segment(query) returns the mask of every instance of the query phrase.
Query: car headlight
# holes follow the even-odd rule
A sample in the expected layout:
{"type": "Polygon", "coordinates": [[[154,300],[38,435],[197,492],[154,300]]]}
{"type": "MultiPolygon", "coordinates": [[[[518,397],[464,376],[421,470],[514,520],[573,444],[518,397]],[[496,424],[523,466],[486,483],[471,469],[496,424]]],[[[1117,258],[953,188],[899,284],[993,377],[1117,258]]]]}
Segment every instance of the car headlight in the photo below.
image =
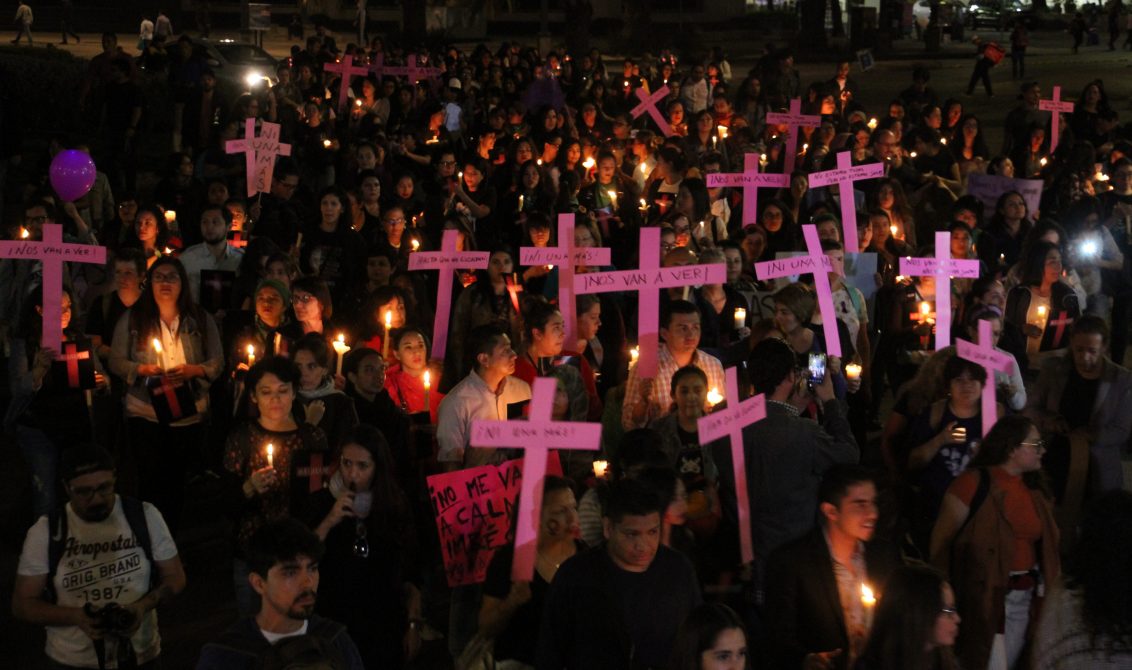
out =
{"type": "Polygon", "coordinates": [[[271,79],[259,72],[251,72],[246,75],[244,80],[248,88],[252,89],[260,86],[262,82],[266,82],[269,88],[271,85],[271,79]]]}

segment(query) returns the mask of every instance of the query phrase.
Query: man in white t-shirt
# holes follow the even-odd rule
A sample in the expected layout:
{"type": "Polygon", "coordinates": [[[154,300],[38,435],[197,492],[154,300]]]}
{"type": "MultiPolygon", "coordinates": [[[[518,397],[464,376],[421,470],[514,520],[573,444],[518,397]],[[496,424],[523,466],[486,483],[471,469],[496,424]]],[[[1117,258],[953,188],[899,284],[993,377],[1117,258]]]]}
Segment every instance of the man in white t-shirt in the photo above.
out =
{"type": "Polygon", "coordinates": [[[13,611],[15,618],[47,627],[46,654],[59,668],[100,668],[100,655],[109,667],[116,667],[114,660],[130,655],[121,645],[129,643],[140,670],[157,667],[160,645],[155,607],[184,589],[186,578],[176,547],[163,518],[153,505],[115,495],[114,458],[104,449],[95,445],[78,445],[64,452],[59,469],[70,502],[60,511],[40,517],[27,533],[19,561],[13,597],[13,611]],[[122,626],[113,630],[99,614],[112,604],[124,609],[122,626]],[[54,597],[45,596],[45,587],[54,597]]]}

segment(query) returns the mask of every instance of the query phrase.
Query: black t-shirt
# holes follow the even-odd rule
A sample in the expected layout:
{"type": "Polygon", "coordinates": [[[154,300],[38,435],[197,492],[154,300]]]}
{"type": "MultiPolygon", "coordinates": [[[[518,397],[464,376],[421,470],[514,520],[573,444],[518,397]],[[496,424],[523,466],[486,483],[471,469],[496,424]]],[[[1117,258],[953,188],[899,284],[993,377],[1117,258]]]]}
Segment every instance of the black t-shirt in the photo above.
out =
{"type": "Polygon", "coordinates": [[[121,300],[116,290],[102,296],[93,306],[87,315],[85,333],[90,336],[100,336],[104,345],[108,346],[112,344],[113,334],[119,318],[129,309],[121,300]]]}
{"type": "Polygon", "coordinates": [[[1059,410],[1071,429],[1088,426],[1091,418],[1100,380],[1096,379],[1086,379],[1080,376],[1075,369],[1071,369],[1062,397],[1059,410]]]}

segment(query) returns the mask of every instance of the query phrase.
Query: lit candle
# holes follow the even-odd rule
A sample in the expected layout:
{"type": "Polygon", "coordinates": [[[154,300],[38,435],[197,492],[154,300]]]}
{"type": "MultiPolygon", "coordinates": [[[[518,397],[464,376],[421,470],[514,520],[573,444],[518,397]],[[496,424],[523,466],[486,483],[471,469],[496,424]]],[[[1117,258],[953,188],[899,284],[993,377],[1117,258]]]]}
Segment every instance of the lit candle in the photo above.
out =
{"type": "Polygon", "coordinates": [[[896,237],[898,232],[898,227],[895,225],[890,225],[889,229],[892,237],[896,237]]]}
{"type": "Polygon", "coordinates": [[[418,251],[419,249],[420,244],[419,240],[415,239],[411,239],[411,248],[413,252],[418,251]]]}
{"type": "Polygon", "coordinates": [[[273,339],[273,355],[280,355],[280,351],[282,347],[282,338],[281,333],[276,332],[273,339]]]}
{"type": "Polygon", "coordinates": [[[845,368],[846,376],[848,380],[855,380],[860,377],[862,370],[862,366],[855,363],[848,363],[845,368]]]}
{"type": "Polygon", "coordinates": [[[355,105],[356,103],[356,107],[361,108],[363,104],[362,100],[361,99],[357,99],[355,105]]]}
{"type": "Polygon", "coordinates": [[[542,166],[543,164],[543,162],[541,158],[538,158],[536,162],[537,166],[542,166]]]}
{"type": "Polygon", "coordinates": [[[639,202],[640,202],[639,208],[642,215],[647,215],[648,205],[646,199],[641,198],[639,202]]]}
{"type": "Polygon", "coordinates": [[[343,362],[345,354],[350,351],[350,347],[344,343],[344,334],[339,333],[336,340],[331,344],[337,354],[337,375],[342,375],[343,362]]]}
{"type": "Polygon", "coordinates": [[[869,120],[867,124],[870,130],[875,130],[878,124],[878,120],[874,117],[869,120]]]}
{"type": "Polygon", "coordinates": [[[861,585],[861,600],[864,612],[865,625],[866,629],[870,629],[872,624],[875,609],[877,601],[874,592],[870,587],[863,583],[861,585]]]}
{"type": "Polygon", "coordinates": [[[947,145],[947,141],[946,138],[940,138],[940,142],[941,144],[946,146],[947,145]]]}
{"type": "Polygon", "coordinates": [[[326,148],[330,148],[332,143],[330,139],[324,139],[322,143],[325,149],[326,148]]]}
{"type": "Polygon", "coordinates": [[[161,341],[157,338],[152,338],[152,345],[157,357],[159,367],[164,371],[166,367],[161,341]]]}
{"type": "Polygon", "coordinates": [[[910,157],[913,158],[913,159],[917,157],[917,152],[913,151],[911,152],[910,153],[910,157]]]}
{"type": "Polygon", "coordinates": [[[920,316],[920,322],[926,321],[931,311],[931,304],[927,301],[922,301],[919,306],[920,316]]]}
{"type": "Polygon", "coordinates": [[[173,224],[176,220],[176,214],[175,210],[166,210],[164,213],[164,217],[167,224],[173,224]]]}
{"type": "Polygon", "coordinates": [[[431,377],[430,371],[426,369],[423,374],[424,398],[425,411],[430,411],[430,399],[431,377]]]}
{"type": "Polygon", "coordinates": [[[608,461],[604,460],[598,460],[593,462],[593,471],[596,478],[601,479],[605,479],[609,465],[608,461]]]}
{"type": "Polygon", "coordinates": [[[808,149],[808,143],[803,143],[801,154],[804,155],[807,153],[808,149]]]}
{"type": "Polygon", "coordinates": [[[166,246],[163,251],[164,251],[164,255],[168,256],[173,254],[173,249],[170,247],[166,246]]]}
{"type": "Polygon", "coordinates": [[[274,468],[273,464],[274,448],[273,444],[268,443],[266,447],[266,452],[268,467],[274,468]]]}
{"type": "Polygon", "coordinates": [[[614,190],[608,190],[606,195],[610,198],[613,209],[616,209],[617,205],[617,192],[614,190]]]}
{"type": "Polygon", "coordinates": [[[713,150],[717,150],[718,148],[718,137],[713,135],[712,140],[712,146],[713,150]]]}
{"type": "Polygon", "coordinates": [[[648,170],[647,169],[647,164],[643,162],[639,164],[639,169],[642,174],[642,175],[646,175],[648,170]]]}
{"type": "Polygon", "coordinates": [[[906,278],[902,275],[897,275],[895,278],[895,282],[899,284],[904,282],[906,278]]]}
{"type": "Polygon", "coordinates": [[[1044,167],[1048,164],[1047,158],[1042,157],[1039,162],[1040,166],[1044,167]]]}
{"type": "Polygon", "coordinates": [[[254,366],[255,362],[255,349],[254,345],[250,344],[246,347],[248,358],[248,367],[249,369],[254,366]]]}
{"type": "Polygon", "coordinates": [[[20,238],[23,239],[28,239],[30,236],[30,232],[27,228],[21,227],[20,228],[20,238]]]}
{"type": "Polygon", "coordinates": [[[740,330],[745,327],[745,323],[747,315],[747,309],[739,307],[734,310],[734,326],[735,330],[740,330]]]}
{"type": "Polygon", "coordinates": [[[716,405],[722,402],[724,398],[719,392],[717,388],[714,387],[710,389],[707,395],[707,400],[710,405],[714,407],[716,405]]]}
{"type": "Polygon", "coordinates": [[[765,170],[768,163],[768,159],[767,154],[763,153],[764,154],[760,154],[759,163],[761,169],[765,170]]]}
{"type": "Polygon", "coordinates": [[[594,170],[596,163],[595,161],[591,156],[583,161],[583,167],[592,175],[592,171],[594,170]]]}
{"type": "Polygon", "coordinates": [[[630,371],[635,366],[638,361],[639,357],[639,347],[633,347],[630,351],[630,356],[631,358],[629,366],[630,371]]]}
{"type": "Polygon", "coordinates": [[[392,325],[392,310],[386,310],[384,316],[384,321],[385,331],[383,339],[383,358],[388,358],[389,354],[392,325]]]}
{"type": "Polygon", "coordinates": [[[967,429],[962,426],[956,426],[952,431],[952,437],[958,441],[965,442],[967,438],[967,429]]]}
{"type": "Polygon", "coordinates": [[[518,201],[518,211],[521,212],[523,211],[525,198],[524,195],[520,195],[518,201]]]}

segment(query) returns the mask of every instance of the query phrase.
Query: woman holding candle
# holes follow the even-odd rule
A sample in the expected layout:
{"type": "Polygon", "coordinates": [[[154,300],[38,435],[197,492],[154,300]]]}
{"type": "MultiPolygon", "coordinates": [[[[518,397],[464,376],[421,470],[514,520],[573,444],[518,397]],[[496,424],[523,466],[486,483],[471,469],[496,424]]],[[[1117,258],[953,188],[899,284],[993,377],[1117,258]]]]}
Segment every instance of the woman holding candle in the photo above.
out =
{"type": "Polygon", "coordinates": [[[407,300],[403,291],[395,286],[386,286],[375,291],[367,300],[362,312],[364,316],[363,326],[357,337],[358,346],[370,348],[380,352],[387,363],[393,361],[392,332],[407,325],[407,300]]]}
{"type": "Polygon", "coordinates": [[[510,250],[500,248],[490,252],[488,270],[477,270],[475,283],[463,290],[455,301],[452,315],[444,373],[445,384],[455,384],[468,373],[464,356],[468,335],[476,326],[495,323],[503,327],[512,342],[520,342],[521,325],[520,312],[513,306],[506,279],[514,270],[514,263],[510,250]]]}
{"type": "Polygon", "coordinates": [[[876,189],[867,200],[866,205],[868,209],[879,209],[888,214],[891,226],[895,226],[897,231],[891,236],[911,246],[915,248],[917,239],[912,207],[909,204],[902,185],[897,178],[885,178],[880,180],[876,189]]]}
{"type": "Polygon", "coordinates": [[[272,279],[262,279],[254,292],[254,313],[235,317],[225,323],[226,335],[232,334],[227,340],[232,348],[229,357],[229,361],[238,362],[245,359],[247,345],[252,344],[260,356],[277,355],[288,356],[292,345],[303,333],[302,326],[290,317],[291,291],[280,282],[272,279]]]}
{"type": "Polygon", "coordinates": [[[230,509],[234,514],[235,554],[233,575],[238,609],[242,616],[253,616],[259,609],[259,597],[248,584],[248,568],[245,559],[248,540],[265,522],[296,514],[306,507],[309,490],[319,490],[329,464],[326,435],[318,427],[296,420],[293,410],[300,381],[300,371],[289,359],[273,356],[258,361],[249,372],[246,380],[253,417],[239,423],[228,434],[223,462],[230,494],[230,509]],[[270,463],[267,446],[272,446],[270,463]]]}
{"type": "Polygon", "coordinates": [[[355,641],[366,668],[401,668],[418,653],[421,642],[422,606],[419,585],[421,575],[419,550],[409,501],[394,477],[395,467],[388,442],[380,430],[363,423],[344,436],[338,468],[326,487],[310,496],[304,517],[327,548],[319,566],[321,575],[316,611],[345,625],[355,641]]]}
{"type": "Polygon", "coordinates": [[[218,329],[211,316],[192,301],[186,270],[177,259],[165,257],[156,260],[150,269],[142,296],[119,321],[115,329],[109,368],[127,387],[125,409],[128,436],[138,467],[140,497],[155,503],[173,531],[178,527],[184,492],[184,479],[188,463],[201,460],[205,429],[204,417],[209,407],[209,385],[221,375],[224,364],[224,354],[218,329]],[[169,406],[168,416],[163,410],[159,417],[154,402],[169,406]],[[194,407],[180,407],[180,399],[191,398],[194,407]],[[155,341],[160,345],[161,354],[152,346],[155,341]],[[176,390],[188,386],[188,394],[176,390]]]}
{"type": "MultiPolygon", "coordinates": [[[[696,292],[695,301],[701,312],[702,322],[706,324],[709,319],[715,324],[714,328],[704,327],[700,343],[701,348],[723,350],[750,337],[750,306],[745,296],[740,293],[729,283],[721,284],[704,284],[696,292]],[[709,335],[715,335],[714,341],[709,335]]],[[[711,247],[700,255],[699,264],[723,264],[728,262],[723,250],[717,247],[711,247]]]]}
{"type": "Polygon", "coordinates": [[[1010,191],[1000,196],[996,204],[995,213],[986,228],[980,234],[978,241],[979,256],[989,266],[1001,269],[1011,267],[1020,260],[1024,240],[1033,225],[1030,220],[1027,203],[1021,194],[1016,191],[1010,191]]]}
{"type": "Polygon", "coordinates": [[[931,562],[950,576],[955,589],[957,609],[964,620],[964,631],[957,648],[964,668],[1014,667],[1022,655],[1033,607],[1041,597],[1044,584],[1054,584],[1060,575],[1059,532],[1053,513],[1053,501],[1041,471],[1045,445],[1037,428],[1025,416],[1015,415],[1001,418],[987,435],[969,468],[949,487],[931,538],[931,562]]]}
{"type": "Polygon", "coordinates": [[[334,376],[330,374],[331,356],[326,339],[319,333],[309,333],[295,343],[292,357],[300,372],[300,385],[298,391],[298,400],[303,410],[303,415],[307,424],[318,426],[327,436],[328,444],[333,448],[337,448],[346,434],[358,424],[358,416],[352,400],[337,387],[334,376]]]}
{"type": "Polygon", "coordinates": [[[942,575],[931,568],[918,566],[905,566],[894,571],[887,581],[876,608],[874,621],[864,651],[854,666],[855,670],[959,670],[953,650],[958,634],[961,618],[957,610],[954,591],[942,575]]]}
{"type": "Polygon", "coordinates": [[[170,233],[163,213],[156,207],[148,205],[138,208],[133,224],[132,235],[123,243],[123,247],[140,249],[146,258],[147,268],[151,267],[154,263],[163,253],[169,242],[170,233]]]}
{"type": "Polygon", "coordinates": [[[1005,315],[1007,327],[1014,331],[1016,341],[1025,342],[1025,351],[1029,358],[1030,369],[1038,369],[1043,359],[1042,353],[1068,347],[1068,325],[1080,317],[1081,311],[1077,296],[1069,286],[1062,281],[1063,267],[1062,253],[1059,247],[1049,242],[1039,242],[1032,246],[1023,260],[1021,283],[1008,293],[1005,315]]]}
{"type": "Polygon", "coordinates": [[[428,366],[429,341],[423,330],[418,327],[407,327],[394,331],[392,349],[397,362],[386,370],[384,386],[391,399],[408,414],[429,411],[430,423],[435,423],[437,409],[444,395],[437,390],[440,382],[439,370],[428,366]]]}

